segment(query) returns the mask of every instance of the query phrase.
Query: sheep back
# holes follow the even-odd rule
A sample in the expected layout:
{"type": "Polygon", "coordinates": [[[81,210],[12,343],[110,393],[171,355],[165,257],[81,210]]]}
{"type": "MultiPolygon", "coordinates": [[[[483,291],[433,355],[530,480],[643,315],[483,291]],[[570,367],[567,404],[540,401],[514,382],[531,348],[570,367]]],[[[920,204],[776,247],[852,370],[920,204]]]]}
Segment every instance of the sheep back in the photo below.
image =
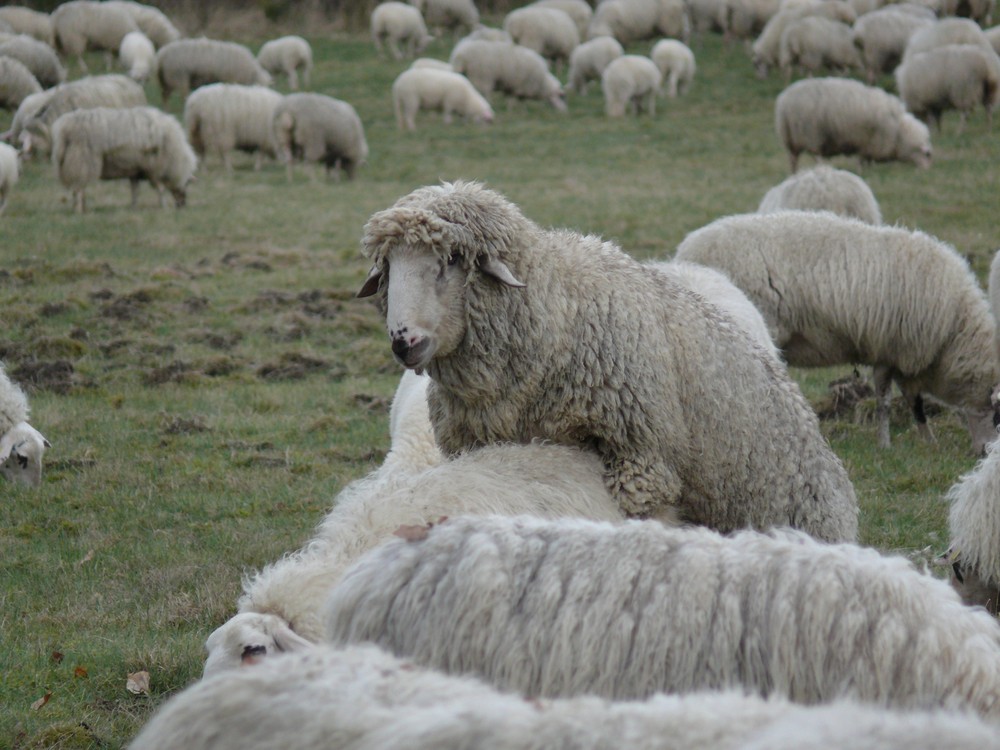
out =
{"type": "Polygon", "coordinates": [[[46,44],[50,47],[54,47],[55,43],[51,19],[48,13],[36,11],[26,7],[11,5],[0,8],[0,22],[6,23],[15,34],[26,34],[46,44]]]}
{"type": "Polygon", "coordinates": [[[16,110],[27,96],[41,92],[42,88],[29,69],[18,60],[8,57],[0,56],[0,108],[16,110]]]}
{"type": "Polygon", "coordinates": [[[863,179],[852,172],[833,168],[827,165],[820,165],[811,169],[798,172],[767,191],[758,208],[758,213],[771,213],[782,210],[830,211],[842,216],[856,218],[871,224],[882,224],[882,219],[879,205],[871,189],[863,179]]]}
{"type": "Polygon", "coordinates": [[[156,62],[157,73],[165,105],[174,90],[180,91],[185,98],[188,92],[204,85],[218,82],[248,85],[270,85],[273,79],[261,66],[248,48],[236,43],[204,38],[194,39],[181,39],[168,44],[157,51],[156,62]]]}
{"type": "Polygon", "coordinates": [[[64,82],[66,78],[66,71],[53,49],[46,44],[26,35],[20,35],[0,44],[0,57],[7,57],[16,59],[27,67],[43,88],[50,88],[64,82]]]}
{"type": "Polygon", "coordinates": [[[368,148],[362,123],[354,108],[348,103],[325,95],[306,93],[288,94],[275,110],[272,124],[279,153],[283,161],[290,162],[292,158],[300,158],[307,162],[322,162],[329,168],[339,164],[345,169],[349,178],[353,178],[357,168],[365,163],[368,155],[368,148]]]}
{"type": "Polygon", "coordinates": [[[83,53],[88,50],[102,50],[116,53],[124,36],[131,31],[138,31],[139,27],[127,11],[110,3],[98,2],[91,0],[72,0],[61,4],[51,13],[51,19],[57,50],[66,56],[75,56],[82,59],[83,53]]]}

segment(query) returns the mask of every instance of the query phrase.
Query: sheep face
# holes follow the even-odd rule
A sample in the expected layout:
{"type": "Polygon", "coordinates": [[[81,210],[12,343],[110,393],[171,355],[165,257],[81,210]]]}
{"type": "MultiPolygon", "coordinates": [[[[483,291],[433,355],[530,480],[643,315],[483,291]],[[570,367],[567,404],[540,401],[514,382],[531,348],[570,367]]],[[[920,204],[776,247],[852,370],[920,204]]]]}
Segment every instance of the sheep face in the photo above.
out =
{"type": "Polygon", "coordinates": [[[213,632],[206,641],[205,647],[208,654],[204,668],[203,677],[240,666],[253,664],[261,659],[278,653],[310,647],[311,643],[294,632],[286,621],[276,615],[255,613],[241,613],[233,617],[213,632]]]}
{"type": "Polygon", "coordinates": [[[910,114],[905,114],[901,123],[897,147],[898,151],[896,157],[900,160],[909,161],[921,168],[929,168],[932,161],[932,151],[929,128],[910,114]]]}
{"type": "Polygon", "coordinates": [[[45,449],[51,445],[38,431],[26,422],[21,422],[0,438],[0,474],[10,481],[36,487],[40,485],[42,470],[42,459],[45,449]]]}
{"type": "Polygon", "coordinates": [[[945,564],[951,567],[950,582],[965,603],[971,606],[982,606],[995,616],[1000,615],[1000,588],[995,584],[983,579],[975,569],[963,563],[959,554],[954,549],[950,549],[938,560],[938,564],[945,564]]]}

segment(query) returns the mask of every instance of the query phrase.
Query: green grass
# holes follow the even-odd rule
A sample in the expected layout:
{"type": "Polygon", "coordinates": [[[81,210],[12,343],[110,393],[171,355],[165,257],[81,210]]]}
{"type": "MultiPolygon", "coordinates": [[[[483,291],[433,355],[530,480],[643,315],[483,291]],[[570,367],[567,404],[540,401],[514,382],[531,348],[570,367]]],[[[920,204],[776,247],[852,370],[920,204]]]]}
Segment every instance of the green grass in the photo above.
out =
{"type": "MultiPolygon", "coordinates": [[[[343,484],[378,465],[387,447],[387,405],[398,378],[381,322],[369,302],[353,298],[368,269],[357,247],[365,219],[419,185],[455,178],[480,179],[509,196],[535,221],[610,237],[639,258],[668,257],[685,234],[724,214],[753,211],[765,191],[786,176],[787,162],[772,129],[773,101],[783,84],[756,79],[743,48],[725,49],[717,37],[694,42],[700,70],[688,97],[661,101],[655,118],[608,120],[598,90],[570,99],[568,115],[536,102],[497,105],[494,126],[441,125],[436,115],[423,113],[413,134],[396,130],[388,88],[406,64],[377,58],[364,35],[310,38],[317,58],[312,89],[351,101],[365,124],[372,156],[354,183],[330,183],[300,170],[290,185],[276,163],[254,173],[251,159],[239,157],[231,179],[214,164],[200,172],[184,211],[160,211],[152,190],[144,187],[139,210],[129,210],[127,183],[105,182],[88,191],[90,213],[76,217],[49,164],[28,163],[0,227],[0,357],[31,391],[33,421],[52,441],[42,488],[31,491],[0,483],[0,747],[121,748],[165,698],[200,676],[203,640],[233,612],[242,574],[302,545],[343,484]],[[151,696],[126,691],[127,674],[141,670],[151,674],[151,696]],[[51,699],[37,710],[31,704],[48,693],[51,699]]],[[[922,444],[904,412],[894,413],[892,449],[880,452],[864,409],[822,426],[858,488],[864,542],[924,560],[946,546],[946,509],[940,496],[974,461],[959,419],[946,411],[933,418],[938,444],[922,444]]],[[[877,165],[862,172],[880,200],[886,221],[924,230],[956,245],[982,277],[996,243],[997,170],[1000,143],[979,112],[960,136],[951,117],[935,141],[936,165],[924,172],[904,164],[877,165]]],[[[820,402],[830,382],[850,369],[793,373],[811,400],[820,402]]],[[[447,58],[451,40],[437,40],[427,54],[447,58]]]]}

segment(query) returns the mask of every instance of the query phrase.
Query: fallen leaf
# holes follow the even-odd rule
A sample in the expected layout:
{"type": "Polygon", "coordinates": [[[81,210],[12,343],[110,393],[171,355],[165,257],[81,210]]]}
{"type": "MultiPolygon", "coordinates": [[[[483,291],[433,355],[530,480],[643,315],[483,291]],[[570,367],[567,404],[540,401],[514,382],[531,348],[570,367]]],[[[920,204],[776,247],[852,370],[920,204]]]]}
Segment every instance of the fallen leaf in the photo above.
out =
{"type": "Polygon", "coordinates": [[[42,708],[50,700],[52,693],[48,692],[42,696],[42,697],[35,701],[31,705],[31,709],[36,711],[42,708]]]}
{"type": "Polygon", "coordinates": [[[62,653],[57,651],[53,651],[50,656],[51,660],[57,663],[61,663],[64,657],[62,653]]]}
{"type": "Polygon", "coordinates": [[[84,557],[79,560],[75,563],[75,567],[79,568],[80,567],[93,559],[95,555],[95,551],[92,549],[86,553],[84,557]]]}
{"type": "Polygon", "coordinates": [[[150,674],[146,671],[140,671],[135,673],[130,673],[127,678],[126,688],[129,692],[137,695],[144,693],[149,696],[150,684],[150,674]]]}
{"type": "Polygon", "coordinates": [[[74,668],[74,676],[77,678],[84,678],[88,677],[88,673],[86,668],[79,665],[74,668]]]}

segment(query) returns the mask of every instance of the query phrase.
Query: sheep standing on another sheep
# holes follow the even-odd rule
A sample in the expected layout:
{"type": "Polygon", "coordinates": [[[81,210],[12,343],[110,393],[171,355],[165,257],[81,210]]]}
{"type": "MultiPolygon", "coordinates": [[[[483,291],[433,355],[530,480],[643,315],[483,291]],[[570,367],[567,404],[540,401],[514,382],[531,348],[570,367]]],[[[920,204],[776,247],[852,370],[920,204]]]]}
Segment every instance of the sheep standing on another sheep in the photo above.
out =
{"type": "Polygon", "coordinates": [[[611,61],[625,54],[622,45],[612,36],[599,36],[582,43],[574,49],[570,57],[567,85],[570,90],[580,94],[585,94],[588,81],[595,80],[599,81],[604,70],[611,61]]]}
{"type": "Polygon", "coordinates": [[[309,86],[310,76],[313,63],[313,55],[311,47],[307,40],[299,36],[291,35],[282,37],[266,42],[258,52],[257,59],[263,69],[273,76],[284,74],[287,78],[289,87],[294,91],[299,89],[298,73],[301,71],[303,85],[309,86]]]}
{"type": "Polygon", "coordinates": [[[255,154],[255,169],[260,170],[263,155],[274,159],[277,155],[273,129],[274,113],[284,98],[281,94],[264,86],[246,86],[218,83],[202,87],[193,92],[185,102],[183,119],[188,140],[196,152],[203,160],[209,152],[217,153],[228,174],[232,174],[231,152],[237,149],[255,154]]]}
{"type": "Polygon", "coordinates": [[[55,43],[51,19],[48,13],[41,12],[25,7],[11,5],[11,6],[0,7],[0,23],[5,23],[17,34],[26,34],[46,44],[50,47],[54,47],[55,43]]]}
{"type": "Polygon", "coordinates": [[[506,199],[476,183],[457,182],[421,188],[371,217],[364,229],[363,249],[374,265],[358,296],[377,295],[396,359],[407,368],[427,371],[433,379],[428,398],[436,440],[447,454],[497,442],[545,439],[593,448],[602,456],[607,486],[624,512],[634,515],[702,523],[722,530],[790,524],[829,541],[855,539],[857,502],[843,466],[821,436],[815,414],[785,370],[755,344],[740,327],[701,297],[631,258],[613,243],[563,230],[543,230],[506,199]]]}
{"type": "Polygon", "coordinates": [[[165,107],[173,91],[180,91],[183,99],[189,92],[201,86],[217,82],[269,86],[273,81],[271,75],[264,70],[248,48],[239,44],[203,38],[195,39],[182,39],[168,44],[158,50],[156,58],[157,75],[161,88],[162,103],[165,107]]]}
{"type": "Polygon", "coordinates": [[[509,33],[514,42],[537,52],[558,68],[560,64],[568,62],[573,51],[580,43],[579,31],[573,19],[564,11],[554,8],[531,5],[511,11],[504,19],[503,29],[509,33]]]}
{"type": "Polygon", "coordinates": [[[858,81],[840,78],[817,78],[798,81],[787,87],[777,98],[775,106],[776,131],[789,156],[791,173],[796,171],[800,154],[804,152],[820,157],[857,154],[863,163],[895,160],[909,161],[923,168],[930,167],[932,156],[930,134],[926,125],[907,112],[902,100],[877,87],[867,86],[858,81]]]}
{"type": "Polygon", "coordinates": [[[43,88],[49,88],[58,85],[66,80],[66,71],[55,52],[51,47],[27,35],[18,35],[0,44],[0,57],[8,57],[17,59],[29,69],[43,88]]]}
{"type": "Polygon", "coordinates": [[[663,39],[654,44],[650,56],[660,71],[664,87],[668,96],[672,98],[686,93],[694,77],[696,71],[695,56],[688,46],[678,40],[668,39],[663,39]]]}
{"type": "Polygon", "coordinates": [[[28,96],[41,92],[42,88],[29,69],[19,61],[13,58],[0,56],[0,109],[16,110],[28,96]]]}
{"type": "Polygon", "coordinates": [[[357,169],[365,163],[369,152],[362,123],[353,106],[346,102],[325,95],[308,93],[286,95],[275,111],[272,125],[279,157],[286,165],[288,180],[292,179],[293,160],[298,159],[311,163],[323,163],[328,178],[332,171],[338,180],[341,168],[353,180],[357,169]]]}
{"type": "Polygon", "coordinates": [[[153,107],[134,107],[125,109],[98,108],[74,111],[60,117],[54,124],[52,156],[60,182],[73,193],[74,210],[82,214],[86,210],[85,188],[98,180],[126,179],[130,181],[133,207],[137,206],[139,181],[148,180],[159,193],[161,206],[165,207],[165,189],[171,192],[177,209],[186,205],[186,188],[194,176],[197,159],[186,139],[183,128],[175,118],[153,107]]]}
{"type": "Polygon", "coordinates": [[[863,60],[869,85],[874,84],[878,75],[892,72],[898,66],[909,39],[919,30],[934,24],[934,17],[928,18],[903,11],[893,4],[886,7],[859,17],[853,26],[854,44],[859,50],[863,60]]]}
{"type": "Polygon", "coordinates": [[[420,109],[442,111],[445,124],[451,124],[453,113],[481,123],[492,123],[494,114],[490,105],[465,76],[448,71],[424,68],[406,70],[397,77],[392,86],[393,106],[399,129],[414,130],[416,114],[420,109]]]}
{"type": "Polygon", "coordinates": [[[474,31],[479,24],[479,12],[473,0],[413,0],[413,5],[420,10],[428,26],[436,29],[467,33],[474,31]]]}
{"type": "Polygon", "coordinates": [[[379,4],[372,12],[370,20],[370,32],[377,51],[381,56],[384,46],[388,48],[392,56],[397,60],[420,55],[433,38],[428,31],[422,15],[419,9],[407,3],[391,1],[379,4]]]}
{"type": "Polygon", "coordinates": [[[704,264],[723,270],[755,304],[769,324],[773,338],[791,366],[822,367],[840,364],[867,364],[875,367],[875,387],[878,400],[878,443],[889,447],[889,399],[893,379],[898,383],[926,440],[933,437],[922,408],[924,392],[964,412],[976,453],[994,436],[990,393],[1000,378],[1000,360],[994,348],[996,327],[985,296],[968,264],[953,248],[929,235],[897,227],[875,226],[825,212],[784,211],[779,213],[738,215],[720,219],[688,235],[678,247],[675,258],[704,264]]]}
{"type": "Polygon", "coordinates": [[[858,49],[855,47],[852,28],[846,24],[820,16],[807,16],[789,24],[782,35],[779,47],[779,64],[787,82],[798,67],[807,75],[812,75],[826,68],[844,76],[853,70],[860,70],[863,65],[858,49]]]}
{"type": "Polygon", "coordinates": [[[651,59],[638,55],[624,55],[610,62],[603,71],[601,79],[605,102],[605,110],[608,117],[623,117],[628,107],[637,116],[643,109],[651,116],[655,116],[655,104],[662,85],[660,69],[651,59]]]}
{"type": "Polygon", "coordinates": [[[156,61],[156,50],[151,40],[141,32],[129,32],[123,39],[118,52],[119,61],[130,77],[141,83],[145,83],[155,71],[156,61]]]}
{"type": "MultiPolygon", "coordinates": [[[[9,377],[0,362],[0,475],[13,482],[17,482],[36,487],[40,484],[42,471],[42,460],[45,449],[51,446],[49,441],[27,422],[29,414],[27,399],[23,392],[9,377]]],[[[12,147],[0,143],[0,200],[5,203],[8,187],[17,181],[17,155],[12,147]],[[12,173],[14,182],[9,181],[12,173]]],[[[0,214],[4,204],[0,203],[0,214]]]]}
{"type": "Polygon", "coordinates": [[[559,111],[566,111],[564,91],[560,82],[549,70],[546,61],[536,52],[525,47],[505,42],[481,40],[470,40],[459,43],[452,52],[450,62],[455,72],[464,74],[487,99],[495,89],[517,99],[540,99],[546,101],[559,111]]]}
{"type": "Polygon", "coordinates": [[[112,55],[118,51],[122,40],[127,33],[140,30],[130,14],[125,10],[112,4],[93,0],[73,0],[61,4],[52,12],[51,19],[57,50],[66,57],[76,57],[81,69],[85,74],[89,71],[83,56],[86,50],[104,50],[106,59],[106,66],[110,71],[112,55]]]}
{"type": "Polygon", "coordinates": [[[792,175],[766,193],[758,208],[758,213],[771,213],[784,210],[830,211],[842,216],[856,218],[871,224],[877,225],[882,223],[880,207],[871,189],[862,178],[846,170],[835,169],[827,165],[821,165],[792,175]]]}
{"type": "Polygon", "coordinates": [[[994,52],[975,45],[961,44],[943,46],[910,56],[895,72],[898,91],[910,112],[926,122],[934,123],[940,133],[942,113],[953,108],[960,113],[959,133],[964,129],[968,115],[980,104],[985,109],[988,126],[992,126],[992,113],[1000,98],[1000,57],[994,52]]]}

